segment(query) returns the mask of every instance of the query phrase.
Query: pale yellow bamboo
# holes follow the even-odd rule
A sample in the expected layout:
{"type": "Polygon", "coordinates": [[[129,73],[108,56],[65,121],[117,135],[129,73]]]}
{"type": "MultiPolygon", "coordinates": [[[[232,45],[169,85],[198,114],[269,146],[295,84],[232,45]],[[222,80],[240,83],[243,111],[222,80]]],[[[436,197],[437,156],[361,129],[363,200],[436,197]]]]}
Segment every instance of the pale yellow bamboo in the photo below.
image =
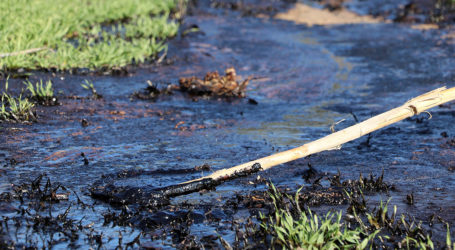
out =
{"type": "Polygon", "coordinates": [[[356,139],[362,136],[384,127],[418,114],[438,105],[455,100],[455,87],[448,89],[442,87],[412,99],[401,106],[378,115],[362,122],[329,135],[296,148],[281,152],[226,169],[219,170],[205,177],[189,181],[183,183],[187,183],[204,179],[209,178],[216,180],[231,176],[236,173],[250,169],[253,164],[259,163],[263,171],[277,165],[281,164],[323,151],[334,149],[345,143],[356,139]]]}

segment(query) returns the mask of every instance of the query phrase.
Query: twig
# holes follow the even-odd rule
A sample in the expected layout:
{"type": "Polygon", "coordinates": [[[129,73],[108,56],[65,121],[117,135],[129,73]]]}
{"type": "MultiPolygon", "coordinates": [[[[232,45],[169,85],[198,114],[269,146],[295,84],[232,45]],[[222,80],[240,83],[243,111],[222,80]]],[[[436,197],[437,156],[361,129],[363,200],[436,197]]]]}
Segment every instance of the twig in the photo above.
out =
{"type": "Polygon", "coordinates": [[[41,51],[47,49],[47,47],[42,47],[40,48],[35,48],[19,51],[7,53],[0,53],[0,58],[2,58],[7,57],[20,55],[29,54],[41,51]]]}

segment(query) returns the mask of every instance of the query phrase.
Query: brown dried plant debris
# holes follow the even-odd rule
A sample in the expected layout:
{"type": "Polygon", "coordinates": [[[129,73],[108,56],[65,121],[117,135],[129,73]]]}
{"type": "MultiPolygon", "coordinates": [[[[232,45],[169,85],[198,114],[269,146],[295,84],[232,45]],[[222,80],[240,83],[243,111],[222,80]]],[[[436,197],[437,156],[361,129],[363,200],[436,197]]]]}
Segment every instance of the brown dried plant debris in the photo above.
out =
{"type": "Polygon", "coordinates": [[[218,72],[210,72],[206,74],[203,80],[198,78],[194,76],[190,77],[183,77],[179,79],[180,89],[193,95],[203,96],[238,97],[242,98],[245,97],[245,90],[251,78],[250,76],[245,80],[239,83],[236,79],[236,70],[232,67],[225,70],[225,76],[220,76],[218,72]]]}

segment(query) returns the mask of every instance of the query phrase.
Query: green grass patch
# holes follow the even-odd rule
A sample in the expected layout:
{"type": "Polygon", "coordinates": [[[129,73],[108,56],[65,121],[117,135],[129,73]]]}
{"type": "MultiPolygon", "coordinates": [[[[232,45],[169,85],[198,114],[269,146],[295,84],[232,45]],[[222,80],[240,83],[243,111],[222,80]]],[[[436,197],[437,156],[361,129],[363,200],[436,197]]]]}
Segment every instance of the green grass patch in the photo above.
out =
{"type": "Polygon", "coordinates": [[[23,98],[21,94],[19,97],[14,97],[10,94],[8,94],[8,79],[5,84],[5,89],[2,93],[1,97],[0,110],[0,122],[5,121],[19,122],[26,121],[35,120],[36,118],[33,109],[35,105],[26,98],[23,98]]]}
{"type": "Polygon", "coordinates": [[[175,10],[177,0],[132,0],[128,1],[120,0],[59,0],[55,1],[41,0],[3,0],[0,4],[3,13],[0,17],[0,69],[7,70],[12,70],[20,68],[33,69],[49,69],[66,70],[74,68],[88,68],[92,69],[122,67],[130,64],[141,63],[167,48],[165,44],[165,40],[176,35],[178,28],[178,23],[169,20],[170,14],[175,10]]]}
{"type": "Polygon", "coordinates": [[[41,80],[34,85],[29,81],[25,81],[24,84],[26,85],[26,89],[31,93],[31,98],[43,105],[53,105],[57,103],[56,97],[54,95],[54,90],[52,86],[52,82],[49,80],[43,84],[42,80],[41,80]]]}
{"type": "MultiPolygon", "coordinates": [[[[278,210],[275,214],[274,219],[270,218],[270,227],[265,223],[261,224],[265,229],[275,236],[274,243],[290,249],[300,248],[305,249],[336,249],[340,247],[354,249],[356,248],[363,249],[368,245],[369,238],[362,239],[363,232],[358,228],[350,230],[341,223],[342,212],[336,213],[336,218],[333,218],[335,214],[328,212],[324,218],[320,218],[310,210],[301,213],[298,219],[294,219],[291,215],[284,210],[278,210]]],[[[369,236],[373,238],[374,234],[369,236]]]]}
{"type": "MultiPolygon", "coordinates": [[[[295,205],[293,213],[288,207],[279,206],[285,198],[271,183],[269,194],[272,199],[275,209],[275,213],[268,217],[260,213],[261,226],[266,233],[272,236],[272,245],[278,245],[288,249],[338,249],[342,248],[347,249],[363,249],[367,247],[370,241],[372,241],[379,230],[369,233],[360,227],[350,229],[341,222],[342,212],[334,213],[329,212],[322,218],[313,213],[310,209],[302,211],[299,206],[299,194],[300,190],[298,190],[292,202],[295,205]]],[[[292,199],[290,196],[286,198],[292,199]]]]}
{"type": "Polygon", "coordinates": [[[310,209],[299,197],[300,188],[294,196],[280,191],[270,182],[268,193],[271,200],[272,206],[267,215],[260,213],[259,217],[260,225],[260,230],[254,231],[250,236],[255,235],[260,238],[266,239],[265,245],[271,248],[281,249],[356,249],[375,248],[386,249],[390,248],[401,249],[433,249],[443,247],[447,249],[455,249],[455,245],[452,241],[449,225],[446,224],[446,243],[439,242],[436,246],[432,241],[431,234],[424,229],[421,222],[416,222],[411,216],[403,214],[399,215],[396,206],[390,211],[388,202],[382,202],[377,206],[372,208],[358,209],[364,198],[362,193],[348,193],[350,204],[345,217],[341,212],[327,212],[324,216],[319,216],[310,209]]]}

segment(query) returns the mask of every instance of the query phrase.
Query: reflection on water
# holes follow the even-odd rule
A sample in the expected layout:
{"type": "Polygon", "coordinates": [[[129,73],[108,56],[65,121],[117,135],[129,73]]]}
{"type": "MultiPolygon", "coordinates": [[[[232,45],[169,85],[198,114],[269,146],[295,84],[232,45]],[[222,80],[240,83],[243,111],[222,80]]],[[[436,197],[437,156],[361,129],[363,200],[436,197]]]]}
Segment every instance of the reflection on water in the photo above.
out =
{"type": "Polygon", "coordinates": [[[251,137],[255,140],[265,140],[275,146],[295,147],[306,143],[317,138],[317,136],[324,133],[330,133],[329,127],[335,122],[343,118],[340,113],[322,108],[333,103],[329,102],[321,102],[318,106],[313,106],[294,108],[283,112],[284,114],[280,117],[276,117],[276,121],[264,122],[259,123],[259,126],[244,127],[238,128],[237,132],[242,135],[247,135],[251,137]]]}
{"type": "Polygon", "coordinates": [[[359,78],[359,76],[351,71],[356,67],[356,64],[352,58],[349,60],[345,57],[337,55],[318,40],[318,36],[310,30],[306,30],[296,35],[296,40],[321,52],[325,57],[312,58],[312,63],[316,62],[325,65],[334,65],[333,69],[336,71],[331,73],[333,74],[333,78],[328,79],[329,83],[328,86],[327,93],[331,95],[335,95],[343,93],[343,91],[350,91],[351,94],[365,96],[365,91],[369,89],[368,82],[364,79],[359,78]]]}

